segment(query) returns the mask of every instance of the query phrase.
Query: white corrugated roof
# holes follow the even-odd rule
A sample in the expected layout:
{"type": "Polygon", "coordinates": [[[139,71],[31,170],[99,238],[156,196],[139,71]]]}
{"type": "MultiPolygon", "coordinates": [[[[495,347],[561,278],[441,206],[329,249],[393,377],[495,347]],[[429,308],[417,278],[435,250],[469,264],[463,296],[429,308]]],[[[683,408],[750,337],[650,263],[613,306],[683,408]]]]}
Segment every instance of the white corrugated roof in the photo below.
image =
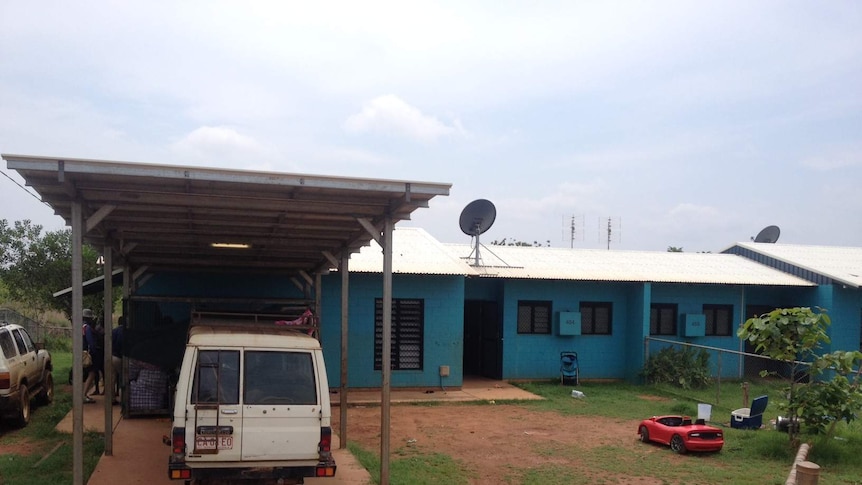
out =
{"type": "MultiPolygon", "coordinates": [[[[645,251],[618,251],[512,246],[480,246],[481,264],[478,268],[470,265],[474,262],[471,246],[466,244],[442,244],[421,228],[395,228],[393,235],[393,272],[404,274],[429,274],[479,276],[524,279],[686,283],[814,286],[811,282],[782,272],[739,256],[728,254],[651,252],[645,251]]],[[[383,255],[380,246],[374,242],[350,256],[350,272],[381,272],[383,255]]]]}
{"type": "MultiPolygon", "coordinates": [[[[598,281],[684,283],[813,286],[811,282],[782,272],[739,256],[728,254],[655,252],[641,251],[618,251],[512,246],[482,246],[481,251],[482,266],[478,270],[488,276],[508,278],[598,281]]],[[[469,245],[446,244],[446,248],[455,256],[466,257],[472,249],[469,245]]]]}
{"type": "Polygon", "coordinates": [[[764,243],[742,242],[735,245],[816,273],[856,288],[862,287],[862,247],[841,247],[764,243]]]}
{"type": "MultiPolygon", "coordinates": [[[[466,275],[472,275],[476,272],[468,265],[451,254],[442,244],[421,228],[410,227],[406,228],[396,228],[393,232],[393,273],[408,274],[466,275]]],[[[349,272],[369,272],[382,273],[383,256],[382,249],[373,239],[368,246],[362,247],[360,251],[351,255],[349,265],[349,272]]]]}

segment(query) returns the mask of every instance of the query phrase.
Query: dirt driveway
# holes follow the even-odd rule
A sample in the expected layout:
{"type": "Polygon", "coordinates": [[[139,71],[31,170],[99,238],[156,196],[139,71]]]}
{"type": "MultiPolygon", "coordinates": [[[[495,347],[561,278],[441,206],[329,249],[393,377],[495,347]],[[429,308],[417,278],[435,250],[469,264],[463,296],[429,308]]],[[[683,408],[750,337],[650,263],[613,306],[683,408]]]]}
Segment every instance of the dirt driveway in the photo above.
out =
{"type": "MultiPolygon", "coordinates": [[[[549,465],[575,470],[589,482],[648,485],[663,483],[655,478],[614,475],[584,467],[577,453],[549,453],[549,449],[585,449],[608,445],[641,454],[645,453],[644,446],[637,441],[636,429],[637,423],[598,417],[568,416],[562,418],[557,413],[532,410],[526,411],[522,406],[507,405],[448,405],[426,406],[400,405],[391,407],[391,421],[390,442],[392,460],[413,454],[441,453],[463,463],[467,469],[475,470],[471,483],[519,483],[522,475],[533,468],[549,465]]],[[[353,407],[348,410],[348,440],[378,454],[380,449],[380,407],[353,407]]]]}

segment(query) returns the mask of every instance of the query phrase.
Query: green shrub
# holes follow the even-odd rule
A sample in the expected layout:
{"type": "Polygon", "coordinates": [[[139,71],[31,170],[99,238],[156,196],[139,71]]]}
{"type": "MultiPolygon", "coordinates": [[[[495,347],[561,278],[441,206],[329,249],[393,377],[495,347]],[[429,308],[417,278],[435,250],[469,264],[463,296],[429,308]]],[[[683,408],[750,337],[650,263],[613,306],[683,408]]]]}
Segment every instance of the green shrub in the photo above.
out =
{"type": "Polygon", "coordinates": [[[686,389],[705,387],[711,383],[709,371],[709,354],[704,350],[685,347],[679,349],[669,346],[662,349],[657,353],[651,355],[646,363],[642,373],[647,382],[652,384],[667,383],[686,389]]]}
{"type": "Polygon", "coordinates": [[[72,346],[71,338],[67,336],[62,336],[46,334],[43,338],[46,349],[52,352],[71,352],[72,346]]]}

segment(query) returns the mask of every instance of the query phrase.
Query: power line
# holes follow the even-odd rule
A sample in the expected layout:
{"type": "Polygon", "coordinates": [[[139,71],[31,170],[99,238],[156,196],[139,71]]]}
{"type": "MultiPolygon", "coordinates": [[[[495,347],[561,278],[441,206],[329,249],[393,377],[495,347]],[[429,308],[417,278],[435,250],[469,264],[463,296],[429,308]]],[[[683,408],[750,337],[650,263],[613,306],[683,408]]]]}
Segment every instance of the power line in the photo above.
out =
{"type": "Polygon", "coordinates": [[[5,172],[0,172],[5,177],[20,188],[26,193],[45,205],[50,208],[51,206],[46,202],[42,200],[35,194],[29,191],[26,187],[22,185],[12,178],[5,172]]]}

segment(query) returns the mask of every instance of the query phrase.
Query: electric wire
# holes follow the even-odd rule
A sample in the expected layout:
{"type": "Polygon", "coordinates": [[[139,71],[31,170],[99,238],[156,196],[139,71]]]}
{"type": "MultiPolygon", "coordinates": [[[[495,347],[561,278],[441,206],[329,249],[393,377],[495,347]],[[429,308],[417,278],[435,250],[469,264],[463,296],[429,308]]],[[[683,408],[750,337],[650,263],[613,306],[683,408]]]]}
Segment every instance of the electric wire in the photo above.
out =
{"type": "Polygon", "coordinates": [[[2,173],[4,177],[5,177],[20,188],[26,193],[34,198],[46,206],[51,207],[48,203],[44,201],[39,197],[31,192],[24,186],[12,178],[4,171],[2,173]]]}

